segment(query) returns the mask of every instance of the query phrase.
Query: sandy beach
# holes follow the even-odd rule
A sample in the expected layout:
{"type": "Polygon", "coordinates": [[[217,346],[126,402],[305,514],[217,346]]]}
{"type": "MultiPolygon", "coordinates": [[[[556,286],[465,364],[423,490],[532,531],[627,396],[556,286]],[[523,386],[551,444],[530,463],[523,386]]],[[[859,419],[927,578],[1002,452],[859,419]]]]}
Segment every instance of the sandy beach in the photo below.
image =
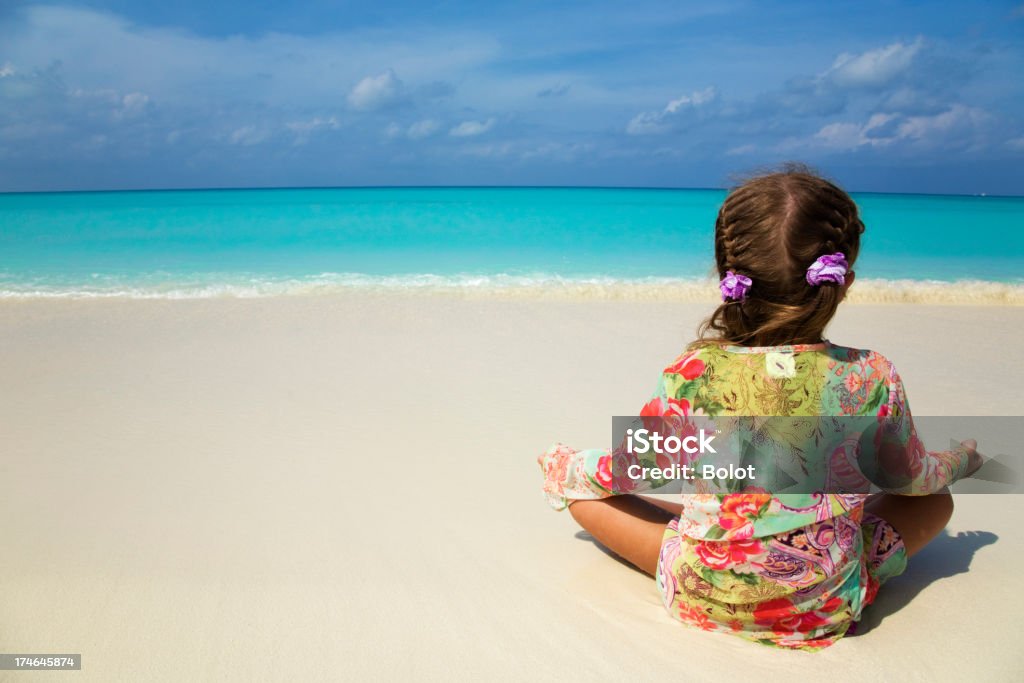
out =
{"type": "MultiPolygon", "coordinates": [[[[491,300],[436,296],[333,295],[201,300],[0,300],[0,533],[0,652],[82,653],[83,671],[21,674],[3,680],[149,681],[360,680],[631,680],[720,681],[753,676],[808,681],[826,671],[873,680],[1015,680],[1024,664],[1016,615],[1024,612],[1024,597],[1013,587],[1024,556],[1024,496],[961,495],[948,533],[923,552],[866,613],[864,632],[818,654],[782,652],[688,629],[666,614],[652,580],[601,553],[566,514],[555,514],[543,502],[535,456],[556,439],[581,447],[607,445],[610,415],[636,414],[665,364],[682,349],[708,307],[677,302],[491,300]]],[[[1023,306],[850,305],[841,309],[828,334],[834,342],[879,349],[900,368],[915,415],[1024,415],[1023,306]]]]}

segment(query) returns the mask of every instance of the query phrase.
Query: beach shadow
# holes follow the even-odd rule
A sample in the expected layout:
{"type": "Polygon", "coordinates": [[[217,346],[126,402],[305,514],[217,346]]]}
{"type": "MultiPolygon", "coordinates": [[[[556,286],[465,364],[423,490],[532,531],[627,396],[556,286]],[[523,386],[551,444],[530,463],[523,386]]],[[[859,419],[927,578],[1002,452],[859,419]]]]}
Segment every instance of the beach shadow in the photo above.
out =
{"type": "Polygon", "coordinates": [[[593,544],[596,548],[609,557],[622,565],[645,576],[649,576],[647,574],[628,561],[618,555],[602,544],[588,532],[584,530],[575,532],[574,537],[580,540],[587,541],[593,544]]]}
{"type": "Polygon", "coordinates": [[[888,581],[881,587],[875,602],[864,610],[861,620],[856,626],[855,633],[849,633],[847,638],[863,635],[880,625],[884,619],[907,606],[926,587],[936,581],[968,572],[970,564],[976,551],[985,546],[993,544],[1000,538],[995,534],[987,531],[975,531],[959,532],[954,536],[945,530],[909,561],[907,569],[903,574],[888,581]]]}
{"type": "MultiPolygon", "coordinates": [[[[909,561],[907,569],[903,574],[888,581],[881,587],[874,603],[865,608],[861,619],[846,637],[856,637],[867,633],[881,624],[884,619],[909,605],[927,586],[939,580],[968,572],[976,550],[999,541],[998,535],[987,531],[966,531],[952,535],[945,530],[909,561]]],[[[576,539],[592,543],[600,551],[620,564],[646,576],[644,572],[603,545],[584,529],[573,534],[576,539]]]]}

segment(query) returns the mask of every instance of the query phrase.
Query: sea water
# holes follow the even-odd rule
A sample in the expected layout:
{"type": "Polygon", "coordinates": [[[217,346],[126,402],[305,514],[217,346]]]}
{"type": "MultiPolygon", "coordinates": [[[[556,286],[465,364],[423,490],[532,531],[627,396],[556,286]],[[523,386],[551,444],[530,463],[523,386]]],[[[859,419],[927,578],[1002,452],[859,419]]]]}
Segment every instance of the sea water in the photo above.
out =
{"type": "MultiPolygon", "coordinates": [[[[585,188],[337,188],[0,194],[0,297],[183,297],[276,295],[342,289],[556,289],[598,284],[603,295],[706,284],[713,280],[713,225],[725,191],[585,188]]],[[[972,287],[1005,299],[1024,290],[1024,197],[860,194],[854,196],[867,227],[856,267],[859,281],[871,281],[876,289],[919,290],[919,300],[929,292],[972,287]]]]}

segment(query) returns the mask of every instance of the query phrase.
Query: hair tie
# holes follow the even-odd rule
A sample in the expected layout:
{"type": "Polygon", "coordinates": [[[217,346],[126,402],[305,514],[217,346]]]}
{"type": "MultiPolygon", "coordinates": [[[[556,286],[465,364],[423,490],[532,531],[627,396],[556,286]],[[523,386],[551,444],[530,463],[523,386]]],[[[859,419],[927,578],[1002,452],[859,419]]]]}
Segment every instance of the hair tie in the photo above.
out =
{"type": "Polygon", "coordinates": [[[817,286],[823,283],[833,283],[839,285],[845,285],[845,278],[849,265],[843,253],[839,252],[833,254],[821,256],[807,268],[806,281],[813,286],[817,286]]]}
{"type": "Polygon", "coordinates": [[[752,284],[752,280],[748,277],[733,272],[730,269],[720,281],[720,289],[723,301],[733,300],[738,301],[745,299],[748,291],[752,284]]]}

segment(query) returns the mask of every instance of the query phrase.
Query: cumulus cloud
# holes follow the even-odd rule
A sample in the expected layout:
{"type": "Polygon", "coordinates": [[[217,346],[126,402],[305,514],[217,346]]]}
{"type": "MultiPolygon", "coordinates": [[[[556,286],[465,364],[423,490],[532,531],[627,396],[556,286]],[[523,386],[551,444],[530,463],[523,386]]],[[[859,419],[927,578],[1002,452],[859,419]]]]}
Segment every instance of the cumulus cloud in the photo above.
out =
{"type": "Polygon", "coordinates": [[[912,43],[896,42],[886,46],[857,54],[844,52],[837,56],[830,68],[822,76],[842,86],[873,86],[885,84],[907,71],[924,45],[923,39],[919,37],[912,43]]]}
{"type": "Polygon", "coordinates": [[[18,11],[18,27],[0,37],[0,62],[9,61],[13,68],[23,73],[60,61],[71,87],[109,87],[123,92],[144,91],[160,102],[218,103],[243,96],[250,100],[277,106],[299,105],[320,108],[336,106],[339,96],[344,97],[366,78],[380,78],[384,66],[410,84],[407,89],[422,97],[443,97],[454,92],[450,83],[437,79],[448,73],[470,73],[492,59],[498,48],[496,39],[454,28],[427,32],[411,29],[377,32],[331,29],[306,36],[272,31],[257,34],[222,36],[198,35],[182,27],[135,24],[119,15],[64,4],[32,4],[18,11]]]}
{"type": "Polygon", "coordinates": [[[814,74],[792,76],[782,87],[759,93],[742,112],[747,119],[770,121],[783,117],[790,120],[794,118],[816,119],[841,115],[851,110],[896,112],[934,113],[943,109],[948,103],[950,94],[964,78],[963,69],[938,55],[936,46],[929,46],[921,37],[909,43],[897,42],[860,52],[843,52],[834,58],[829,67],[814,74]]]}
{"type": "Polygon", "coordinates": [[[468,145],[457,151],[459,154],[482,158],[500,159],[504,159],[514,155],[516,151],[515,146],[509,142],[501,142],[503,143],[481,144],[476,144],[468,145]]]}
{"type": "MultiPolygon", "coordinates": [[[[193,18],[186,14],[160,15],[179,24],[162,26],[72,4],[20,4],[8,25],[0,20],[0,188],[155,183],[337,182],[339,178],[373,182],[475,180],[478,170],[499,169],[485,181],[527,182],[548,172],[540,159],[585,158],[578,171],[597,182],[634,182],[636,170],[650,169],[643,182],[655,182],[661,157],[714,183],[714,169],[769,160],[784,139],[812,161],[840,154],[870,155],[873,166],[910,160],[918,167],[937,159],[955,165],[948,148],[988,145],[993,157],[1019,159],[1020,94],[1005,83],[1020,68],[1020,55],[987,28],[947,40],[948,31],[896,40],[905,26],[885,26],[876,43],[855,43],[865,35],[835,35],[834,49],[793,44],[781,53],[770,44],[752,44],[740,55],[725,50],[701,69],[702,84],[732,83],[733,96],[710,89],[664,91],[687,67],[665,59],[690,55],[667,48],[632,50],[650,26],[637,33],[590,11],[605,32],[599,40],[617,58],[605,60],[587,51],[593,42],[568,22],[553,24],[568,40],[553,44],[513,40],[534,34],[538,22],[496,26],[484,18],[450,22],[442,17],[430,32],[399,17],[373,29],[337,19],[305,34],[256,29],[230,36],[192,30],[193,18]],[[779,80],[750,83],[749,59],[765,59],[758,72],[779,80]],[[431,140],[431,144],[379,145],[384,133],[397,140],[431,140]],[[452,155],[475,155],[492,163],[452,164],[452,155]],[[514,169],[506,161],[535,160],[514,169]],[[138,172],[123,161],[139,158],[138,172]],[[321,144],[298,147],[315,136],[321,144]]],[[[693,49],[745,38],[731,29],[715,35],[712,28],[693,49]]],[[[772,36],[784,21],[765,12],[772,36]]]]}
{"type": "Polygon", "coordinates": [[[576,161],[579,157],[592,154],[596,147],[593,143],[582,142],[574,143],[550,142],[534,146],[523,150],[519,155],[521,159],[526,160],[537,158],[560,162],[569,163],[576,161]]]}
{"type": "Polygon", "coordinates": [[[384,130],[386,136],[390,138],[398,138],[403,137],[414,140],[422,139],[433,135],[439,131],[441,127],[440,123],[433,119],[424,119],[415,122],[407,126],[402,126],[395,122],[390,123],[384,130]]]}
{"type": "Polygon", "coordinates": [[[846,150],[864,146],[882,146],[890,144],[894,141],[896,137],[879,135],[878,132],[895,119],[894,115],[879,113],[873,115],[863,124],[848,122],[836,122],[825,125],[812,137],[815,141],[826,147],[846,150]]]}
{"type": "Polygon", "coordinates": [[[666,133],[673,128],[674,118],[686,112],[697,109],[713,101],[717,95],[716,91],[712,86],[707,88],[684,95],[671,101],[660,111],[642,112],[633,117],[627,125],[626,132],[631,135],[645,135],[666,133]]]}
{"type": "Polygon", "coordinates": [[[307,119],[289,121],[284,124],[285,128],[295,134],[294,145],[299,146],[307,143],[312,135],[318,131],[331,130],[336,130],[340,128],[341,124],[338,118],[334,116],[322,117],[317,116],[307,119]]]}
{"type": "Polygon", "coordinates": [[[120,97],[120,106],[116,108],[114,114],[115,118],[120,119],[130,118],[142,115],[146,111],[150,105],[150,97],[144,93],[138,92],[131,92],[120,97]]]}
{"type": "Polygon", "coordinates": [[[670,101],[665,108],[665,113],[675,113],[681,109],[688,106],[699,106],[707,103],[713,100],[716,94],[715,89],[709,86],[703,90],[694,92],[688,95],[684,95],[677,99],[670,101]]]}
{"type": "Polygon", "coordinates": [[[908,117],[899,124],[898,131],[898,137],[917,140],[933,138],[940,135],[944,136],[957,133],[964,134],[977,129],[988,121],[989,115],[981,109],[960,104],[954,104],[947,111],[929,116],[916,116],[908,117]]]}
{"type": "Polygon", "coordinates": [[[419,139],[427,137],[437,132],[440,126],[438,122],[431,119],[425,119],[417,122],[410,125],[407,131],[408,137],[412,139],[419,139]]]}
{"type": "Polygon", "coordinates": [[[462,122],[450,129],[449,134],[455,137],[471,137],[480,135],[492,129],[496,123],[496,119],[492,117],[484,121],[468,120],[462,122]]]}
{"type": "Polygon", "coordinates": [[[726,150],[726,155],[731,156],[739,156],[751,154],[757,151],[757,146],[753,144],[745,144],[733,147],[726,150]]]}
{"type": "Polygon", "coordinates": [[[266,140],[269,136],[269,131],[265,128],[253,125],[247,125],[235,129],[227,136],[227,140],[231,145],[249,146],[256,145],[266,140]]]}
{"type": "Polygon", "coordinates": [[[840,150],[851,150],[864,147],[883,147],[899,143],[912,143],[933,146],[953,147],[974,144],[991,116],[981,109],[960,104],[952,104],[945,111],[932,115],[908,116],[889,113],[875,113],[863,124],[848,122],[836,122],[825,125],[813,137],[813,141],[825,147],[840,150]]]}
{"type": "Polygon", "coordinates": [[[368,76],[359,81],[348,94],[347,101],[352,108],[364,111],[374,110],[396,105],[405,98],[404,86],[393,70],[389,69],[377,76],[368,76]]]}
{"type": "Polygon", "coordinates": [[[132,92],[125,95],[121,98],[121,102],[123,110],[138,110],[143,108],[149,103],[150,99],[148,95],[140,92],[132,92]]]}
{"type": "Polygon", "coordinates": [[[315,117],[305,120],[292,121],[285,124],[286,128],[297,133],[309,133],[317,130],[326,129],[336,129],[340,127],[340,121],[334,116],[330,116],[325,118],[319,117],[315,117]]]}

